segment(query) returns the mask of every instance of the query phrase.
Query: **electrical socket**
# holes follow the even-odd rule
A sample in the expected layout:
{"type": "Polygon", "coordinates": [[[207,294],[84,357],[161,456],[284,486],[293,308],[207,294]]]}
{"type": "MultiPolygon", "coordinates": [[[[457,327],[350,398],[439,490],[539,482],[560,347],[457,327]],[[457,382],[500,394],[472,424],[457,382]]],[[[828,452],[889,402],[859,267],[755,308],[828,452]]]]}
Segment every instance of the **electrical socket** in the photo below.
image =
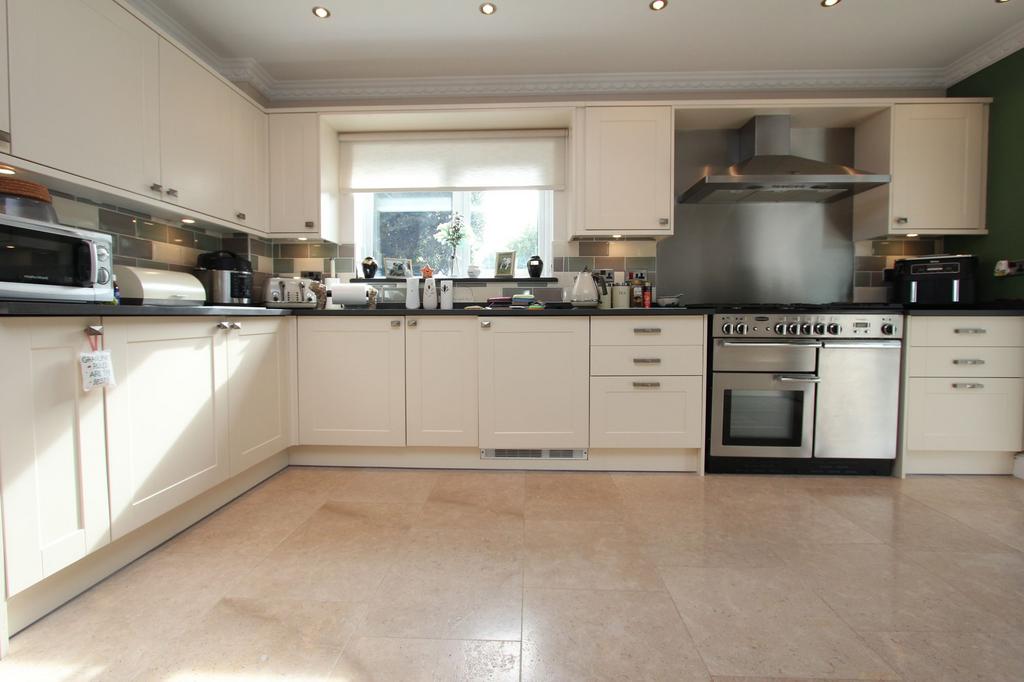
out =
{"type": "Polygon", "coordinates": [[[1015,276],[1024,275],[1024,260],[1001,260],[996,262],[993,274],[997,277],[1015,276]]]}

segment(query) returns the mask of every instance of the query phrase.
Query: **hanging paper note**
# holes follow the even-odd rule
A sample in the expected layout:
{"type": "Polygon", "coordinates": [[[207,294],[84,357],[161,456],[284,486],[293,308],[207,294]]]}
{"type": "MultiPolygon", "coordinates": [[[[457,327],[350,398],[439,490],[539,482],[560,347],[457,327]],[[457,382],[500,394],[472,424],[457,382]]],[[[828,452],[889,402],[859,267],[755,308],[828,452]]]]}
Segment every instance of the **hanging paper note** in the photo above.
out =
{"type": "Polygon", "coordinates": [[[108,350],[99,350],[81,353],[80,364],[82,374],[83,390],[89,391],[95,388],[115,385],[111,354],[108,350]]]}

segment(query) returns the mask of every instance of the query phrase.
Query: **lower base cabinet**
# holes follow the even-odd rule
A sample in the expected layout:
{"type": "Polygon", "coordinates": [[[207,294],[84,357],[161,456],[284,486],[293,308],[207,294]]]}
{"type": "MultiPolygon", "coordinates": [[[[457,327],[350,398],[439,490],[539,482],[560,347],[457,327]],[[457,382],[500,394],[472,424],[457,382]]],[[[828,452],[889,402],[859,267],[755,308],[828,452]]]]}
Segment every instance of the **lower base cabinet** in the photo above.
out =
{"type": "Polygon", "coordinates": [[[7,597],[16,594],[110,542],[103,390],[84,391],[81,387],[79,354],[90,350],[84,328],[99,324],[99,318],[66,318],[12,318],[0,321],[0,372],[4,376],[5,390],[0,393],[0,500],[3,506],[3,531],[7,597]]]}
{"type": "Polygon", "coordinates": [[[519,318],[479,317],[476,322],[479,327],[479,407],[480,447],[506,449],[581,449],[589,447],[589,354],[590,320],[584,317],[519,318]]]}
{"type": "Polygon", "coordinates": [[[303,317],[298,320],[299,441],[304,445],[401,446],[406,445],[406,385],[404,315],[389,316],[329,317],[303,317]]]}
{"type": "Polygon", "coordinates": [[[478,445],[478,323],[473,317],[439,316],[408,316],[405,321],[407,446],[472,447],[478,445]]]}
{"type": "Polygon", "coordinates": [[[594,448],[700,448],[702,440],[702,424],[703,376],[626,376],[622,377],[592,377],[590,381],[590,446],[594,448]]]}
{"type": "Polygon", "coordinates": [[[1024,439],[1024,378],[910,378],[907,382],[906,410],[907,416],[907,448],[911,450],[934,451],[991,452],[1015,452],[1021,450],[1024,439]]]}
{"type": "Polygon", "coordinates": [[[132,319],[112,318],[106,326],[106,346],[112,353],[115,375],[119,383],[106,391],[111,527],[114,540],[204,492],[228,478],[228,381],[227,328],[213,317],[198,318],[132,319]]]}

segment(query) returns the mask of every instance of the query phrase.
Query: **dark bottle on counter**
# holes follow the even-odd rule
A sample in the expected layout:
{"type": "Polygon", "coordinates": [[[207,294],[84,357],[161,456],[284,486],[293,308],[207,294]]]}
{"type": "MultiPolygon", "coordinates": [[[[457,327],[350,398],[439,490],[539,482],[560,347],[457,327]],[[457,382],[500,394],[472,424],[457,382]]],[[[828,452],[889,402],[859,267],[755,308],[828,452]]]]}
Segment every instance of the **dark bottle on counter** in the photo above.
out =
{"type": "Polygon", "coordinates": [[[648,284],[644,284],[642,288],[643,307],[648,309],[652,307],[652,287],[648,284]]]}

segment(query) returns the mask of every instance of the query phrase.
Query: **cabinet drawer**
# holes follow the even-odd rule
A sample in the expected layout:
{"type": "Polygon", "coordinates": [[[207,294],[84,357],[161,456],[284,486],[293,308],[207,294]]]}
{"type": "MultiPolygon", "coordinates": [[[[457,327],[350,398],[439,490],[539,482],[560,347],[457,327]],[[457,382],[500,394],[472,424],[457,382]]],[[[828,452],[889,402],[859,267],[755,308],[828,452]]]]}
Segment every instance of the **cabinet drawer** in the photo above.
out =
{"type": "Polygon", "coordinates": [[[954,317],[910,317],[910,346],[985,347],[1024,347],[1024,317],[1008,316],[958,316],[954,317]]]}
{"type": "Polygon", "coordinates": [[[596,377],[591,379],[590,447],[595,448],[698,448],[702,441],[703,378],[698,377],[633,376],[629,377],[596,377]]]}
{"type": "Polygon", "coordinates": [[[702,345],[704,338],[704,325],[702,316],[669,318],[664,316],[633,316],[622,318],[609,319],[603,318],[593,318],[591,322],[591,345],[596,346],[636,345],[645,346],[680,345],[702,345]]]}
{"type": "Polygon", "coordinates": [[[1013,452],[1021,449],[1024,427],[1024,380],[999,378],[967,379],[914,378],[907,381],[907,447],[911,450],[980,452],[1013,452]]]}
{"type": "Polygon", "coordinates": [[[591,376],[665,375],[674,376],[703,375],[704,355],[702,346],[634,346],[600,346],[591,348],[591,376]]]}
{"type": "Polygon", "coordinates": [[[907,359],[908,375],[912,377],[1002,377],[1015,378],[1024,377],[1024,348],[1014,348],[977,347],[973,348],[922,347],[908,349],[907,359]]]}

